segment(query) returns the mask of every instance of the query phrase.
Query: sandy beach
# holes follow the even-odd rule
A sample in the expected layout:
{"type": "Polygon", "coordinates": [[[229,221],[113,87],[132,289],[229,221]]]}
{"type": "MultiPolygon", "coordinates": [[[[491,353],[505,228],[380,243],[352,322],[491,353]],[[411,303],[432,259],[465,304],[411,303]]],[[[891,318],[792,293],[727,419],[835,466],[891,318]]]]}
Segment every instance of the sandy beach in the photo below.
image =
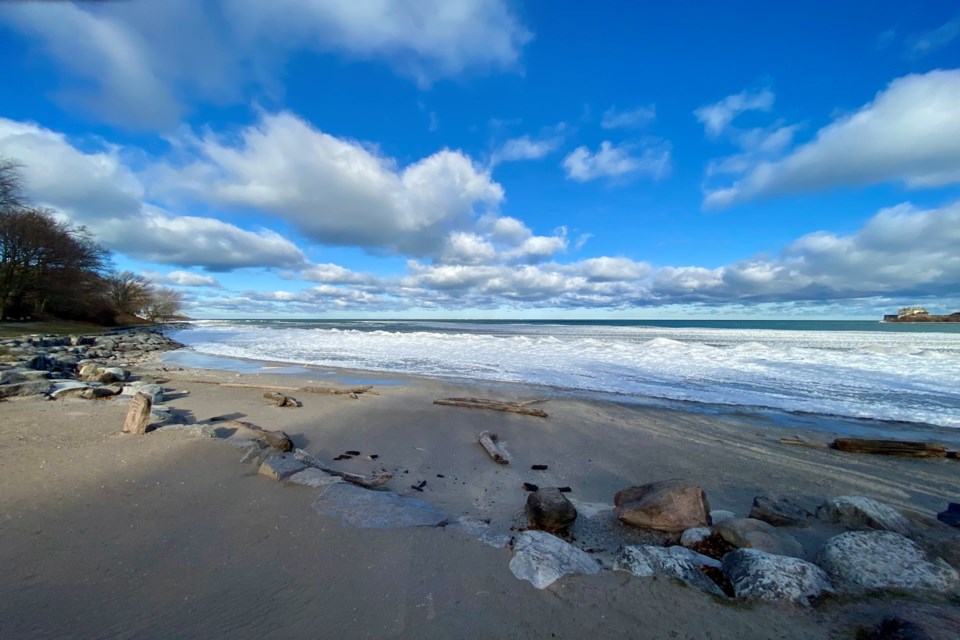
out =
{"type": "MultiPolygon", "coordinates": [[[[708,595],[667,577],[639,578],[610,568],[612,537],[584,529],[575,544],[590,548],[604,569],[595,575],[569,575],[540,591],[510,574],[510,550],[496,549],[452,528],[357,529],[310,509],[318,489],[272,481],[239,460],[241,452],[220,439],[200,438],[173,424],[138,437],[120,432],[128,404],[120,400],[47,400],[29,396],[0,403],[0,453],[3,463],[0,634],[2,638],[338,637],[449,637],[850,638],[894,612],[918,612],[947,630],[957,619],[956,597],[831,597],[809,608],[783,603],[739,602],[708,595]]],[[[467,388],[430,379],[393,377],[356,398],[299,393],[300,409],[270,406],[259,387],[329,384],[329,379],[188,369],[166,371],[154,364],[135,368],[135,375],[160,377],[176,423],[218,425],[212,418],[238,419],[288,433],[296,445],[338,470],[364,474],[381,468],[395,474],[387,489],[424,500],[448,513],[489,520],[491,529],[508,535],[523,520],[524,482],[572,488],[569,496],[583,513],[611,507],[614,492],[628,486],[677,477],[703,486],[712,506],[745,517],[760,490],[786,494],[812,510],[830,495],[862,495],[931,516],[956,497],[957,461],[887,458],[780,444],[779,438],[792,432],[754,420],[560,398],[548,400],[549,419],[434,405],[433,399],[451,396],[505,396],[505,389],[467,388]],[[475,440],[482,430],[496,431],[514,456],[511,465],[494,465],[475,440]],[[349,460],[332,460],[347,450],[362,452],[349,460]],[[547,464],[547,471],[531,471],[532,464],[547,464]]],[[[536,390],[516,388],[509,400],[536,397],[536,390]]],[[[797,533],[809,556],[820,542],[797,533]]]]}

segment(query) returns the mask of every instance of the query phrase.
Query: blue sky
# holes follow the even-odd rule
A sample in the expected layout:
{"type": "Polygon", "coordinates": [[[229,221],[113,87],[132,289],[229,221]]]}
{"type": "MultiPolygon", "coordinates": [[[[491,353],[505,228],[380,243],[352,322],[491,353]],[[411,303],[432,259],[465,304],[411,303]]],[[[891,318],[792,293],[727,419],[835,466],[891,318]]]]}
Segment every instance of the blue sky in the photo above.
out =
{"type": "Polygon", "coordinates": [[[20,161],[31,198],[90,230],[115,254],[115,264],[184,290],[195,317],[872,317],[917,302],[945,312],[960,309],[960,9],[952,2],[861,2],[759,3],[508,2],[501,0],[335,1],[307,0],[134,0],[127,2],[4,2],[0,12],[0,155],[20,161]]]}

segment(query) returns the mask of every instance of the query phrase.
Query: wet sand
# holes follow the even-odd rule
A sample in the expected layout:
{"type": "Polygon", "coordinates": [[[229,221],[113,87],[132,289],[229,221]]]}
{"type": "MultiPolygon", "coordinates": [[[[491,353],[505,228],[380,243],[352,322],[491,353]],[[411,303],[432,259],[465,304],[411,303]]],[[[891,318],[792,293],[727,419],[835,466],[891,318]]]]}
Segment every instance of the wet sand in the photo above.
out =
{"type": "MultiPolygon", "coordinates": [[[[509,573],[510,550],[491,548],[462,533],[439,528],[373,530],[348,528],[310,509],[317,490],[270,481],[238,461],[241,453],[222,441],[198,438],[167,426],[140,437],[119,433],[127,405],[121,401],[43,400],[28,398],[0,403],[0,451],[5,480],[0,499],[0,638],[159,638],[182,637],[479,638],[483,637],[806,638],[852,637],[860,624],[872,625],[890,611],[928,609],[930,615],[948,615],[957,608],[949,602],[926,604],[891,597],[827,600],[814,607],[723,601],[664,578],[639,578],[606,570],[595,576],[567,576],[542,592],[509,573]]],[[[197,370],[166,372],[145,365],[138,373],[162,375],[176,419],[206,424],[212,416],[227,416],[289,433],[297,445],[340,470],[365,473],[380,466],[396,473],[389,489],[423,499],[451,513],[490,519],[493,528],[508,532],[525,502],[524,480],[544,486],[570,486],[576,502],[611,505],[614,492],[629,485],[679,477],[703,485],[713,507],[746,516],[752,497],[762,490],[784,493],[812,509],[829,495],[863,495],[932,515],[956,497],[957,461],[892,459],[781,445],[778,438],[791,432],[744,419],[558,398],[545,403],[549,419],[432,405],[435,397],[505,395],[504,390],[412,378],[374,388],[379,395],[333,396],[293,393],[305,406],[295,409],[272,408],[257,389],[223,387],[213,382],[290,386],[330,382],[267,374],[249,375],[197,370]],[[475,440],[482,429],[498,432],[514,457],[510,466],[494,465],[475,440]],[[331,461],[346,449],[362,451],[353,460],[331,461]],[[530,471],[531,464],[548,464],[548,471],[530,471]],[[422,494],[409,486],[427,480],[422,494]]],[[[536,390],[516,388],[511,399],[536,397],[536,390]]]]}

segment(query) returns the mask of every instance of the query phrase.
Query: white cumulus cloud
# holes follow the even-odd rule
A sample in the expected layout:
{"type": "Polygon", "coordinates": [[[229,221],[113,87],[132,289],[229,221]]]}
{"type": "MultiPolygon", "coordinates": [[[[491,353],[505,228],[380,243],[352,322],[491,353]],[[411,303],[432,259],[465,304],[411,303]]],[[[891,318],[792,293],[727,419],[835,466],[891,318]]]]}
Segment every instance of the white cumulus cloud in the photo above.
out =
{"type": "Polygon", "coordinates": [[[753,198],[823,190],[843,186],[855,186],[889,182],[901,182],[912,189],[960,183],[960,70],[938,70],[923,74],[913,74],[895,80],[869,103],[820,129],[813,140],[796,148],[779,159],[762,161],[742,167],[742,175],[731,184],[708,190],[704,203],[706,207],[719,208],[753,198]]]}
{"type": "Polygon", "coordinates": [[[671,148],[669,143],[661,142],[639,145],[627,143],[616,145],[604,140],[597,151],[593,152],[586,146],[580,146],[564,158],[562,163],[568,178],[580,182],[585,182],[597,179],[608,179],[615,182],[624,181],[643,176],[657,180],[668,175],[671,168],[671,148]]]}

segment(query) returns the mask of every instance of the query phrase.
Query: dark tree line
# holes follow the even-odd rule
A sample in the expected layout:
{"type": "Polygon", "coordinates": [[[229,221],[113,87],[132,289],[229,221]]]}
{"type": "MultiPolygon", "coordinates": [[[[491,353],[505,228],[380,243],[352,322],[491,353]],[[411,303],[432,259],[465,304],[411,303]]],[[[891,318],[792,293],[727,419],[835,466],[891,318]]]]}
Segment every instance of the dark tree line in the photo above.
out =
{"type": "Polygon", "coordinates": [[[139,316],[154,320],[164,319],[175,315],[183,305],[182,295],[174,290],[155,286],[144,278],[128,272],[110,273],[110,253],[96,242],[86,229],[59,219],[54,211],[33,206],[24,195],[20,166],[12,160],[0,158],[0,319],[31,317],[52,317],[93,321],[103,324],[114,324],[120,316],[139,316]]]}

